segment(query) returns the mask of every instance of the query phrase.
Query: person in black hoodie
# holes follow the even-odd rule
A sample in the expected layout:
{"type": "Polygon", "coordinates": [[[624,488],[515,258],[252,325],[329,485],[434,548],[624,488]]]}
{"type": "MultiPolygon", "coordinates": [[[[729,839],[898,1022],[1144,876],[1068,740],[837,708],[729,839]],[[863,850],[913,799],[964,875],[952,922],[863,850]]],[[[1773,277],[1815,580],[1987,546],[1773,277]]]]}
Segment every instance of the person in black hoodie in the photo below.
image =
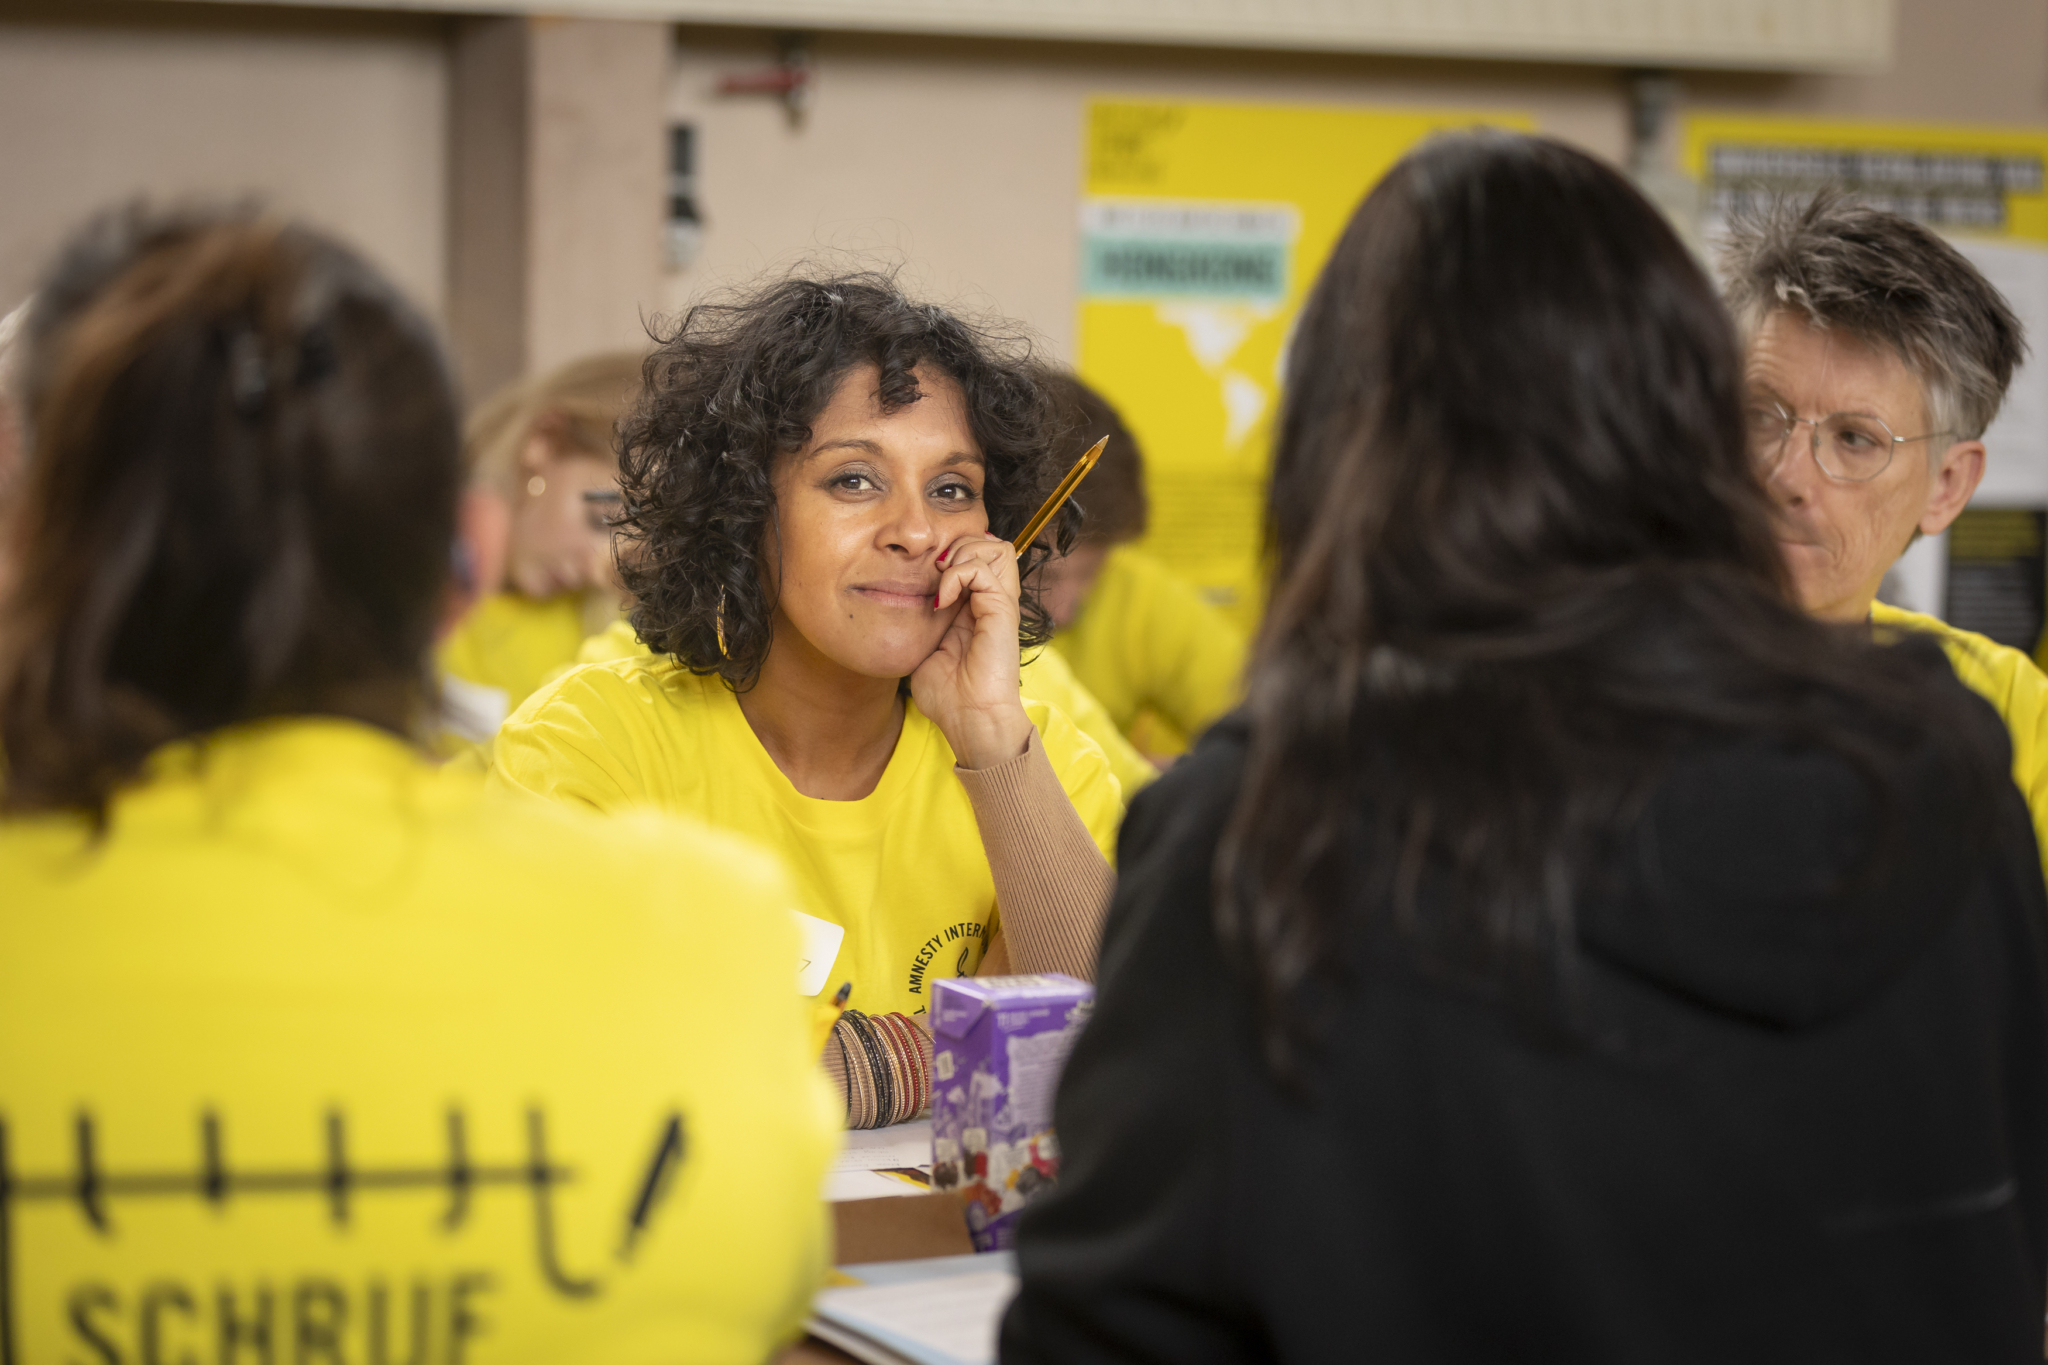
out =
{"type": "Polygon", "coordinates": [[[2000,723],[1928,646],[1805,619],[1793,602],[1766,498],[1745,451],[1737,342],[1712,288],[1659,215],[1612,170],[1553,141],[1469,133],[1431,142],[1399,164],[1359,208],[1309,298],[1292,350],[1269,502],[1275,583],[1244,706],[1130,808],[1100,966],[1098,1004],[1057,1096],[1063,1183],[1026,1213],[1018,1245],[1022,1287],[1002,1326],[1005,1365],[1171,1362],[2040,1361],[2048,1267],[2048,903],[2000,723]]]}

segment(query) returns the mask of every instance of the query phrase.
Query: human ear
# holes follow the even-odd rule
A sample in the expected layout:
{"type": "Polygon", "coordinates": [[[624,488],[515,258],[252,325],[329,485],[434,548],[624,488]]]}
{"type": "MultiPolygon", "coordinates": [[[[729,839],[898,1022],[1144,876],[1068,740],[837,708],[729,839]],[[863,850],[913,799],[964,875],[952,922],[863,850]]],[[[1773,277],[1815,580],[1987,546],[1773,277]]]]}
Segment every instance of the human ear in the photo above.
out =
{"type": "Polygon", "coordinates": [[[557,453],[549,433],[550,421],[545,417],[536,422],[520,449],[517,464],[522,484],[532,476],[548,472],[557,453]]]}
{"type": "Polygon", "coordinates": [[[1980,439],[1952,443],[1941,455],[1930,482],[1927,502],[1917,527],[1924,535],[1936,535],[1946,530],[1968,503],[1980,484],[1984,472],[1986,449],[1980,439]]]}
{"type": "Polygon", "coordinates": [[[458,506],[455,542],[451,551],[452,559],[450,579],[444,593],[436,640],[445,639],[484,596],[497,590],[503,577],[510,522],[510,509],[502,497],[480,489],[466,489],[458,506]]]}

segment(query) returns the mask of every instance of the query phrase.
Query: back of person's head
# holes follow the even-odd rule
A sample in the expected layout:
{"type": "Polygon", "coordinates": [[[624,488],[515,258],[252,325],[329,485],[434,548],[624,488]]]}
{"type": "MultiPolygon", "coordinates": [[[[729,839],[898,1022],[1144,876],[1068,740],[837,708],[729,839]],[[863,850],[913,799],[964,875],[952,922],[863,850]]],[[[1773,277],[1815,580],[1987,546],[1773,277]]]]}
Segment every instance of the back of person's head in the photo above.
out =
{"type": "MultiPolygon", "coordinates": [[[[1610,168],[1555,141],[1500,133],[1436,139],[1398,164],[1356,212],[1307,302],[1292,348],[1269,501],[1276,582],[1249,684],[1250,753],[1244,785],[1219,858],[1219,926],[1244,949],[1277,1061],[1304,1038],[1300,998],[1350,933],[1346,907],[1387,904],[1427,953],[1452,970],[1543,1004],[1570,949],[1573,900],[1663,759],[1701,733],[1760,734],[1832,746],[1883,779],[1894,751],[1868,735],[1923,736],[1942,705],[1925,701],[1925,661],[1908,661],[1804,619],[1790,599],[1764,492],[1746,450],[1736,336],[1710,282],[1656,210],[1610,168]],[[1450,892],[1418,909],[1415,886],[1423,866],[1448,870],[1450,892]],[[1850,725],[1830,697],[1862,707],[1850,725]]],[[[1996,758],[1968,752],[1957,761],[1996,771],[1996,758]]]]}
{"type": "MultiPolygon", "coordinates": [[[[843,379],[864,364],[875,367],[879,407],[890,414],[920,400],[919,371],[946,377],[959,387],[969,428],[984,460],[982,498],[991,535],[1018,534],[1076,455],[1054,450],[1059,426],[1044,368],[1026,335],[1004,324],[986,324],[912,297],[887,274],[860,272],[783,277],[692,308],[658,340],[641,398],[620,429],[620,483],[624,494],[619,561],[635,631],[650,649],[742,689],[756,679],[773,637],[772,554],[773,478],[779,463],[800,450],[843,379]]],[[[1021,643],[1041,644],[1052,634],[1031,571],[1055,549],[1070,549],[1081,514],[1070,504],[1024,556],[1021,643]]]]}
{"type": "Polygon", "coordinates": [[[472,484],[509,497],[515,490],[522,447],[537,436],[557,453],[615,462],[615,428],[638,395],[645,356],[638,352],[616,351],[581,357],[531,379],[509,384],[479,404],[464,427],[464,456],[472,484]]]}
{"type": "Polygon", "coordinates": [[[22,347],[17,344],[30,309],[29,303],[22,303],[0,318],[0,507],[4,502],[20,463],[21,439],[16,379],[22,347]]]}
{"type": "Polygon", "coordinates": [[[1894,350],[1923,382],[1931,430],[1962,440],[1979,439],[1995,417],[2025,348],[2022,326],[2001,294],[1955,247],[1924,226],[1897,214],[1869,207],[1838,191],[1823,191],[1803,200],[1781,200],[1737,214],[1728,228],[1720,259],[1725,297],[1745,335],[1753,335],[1775,312],[1788,311],[1817,328],[1832,329],[1894,350]]]}
{"type": "Polygon", "coordinates": [[[0,627],[8,669],[0,682],[0,750],[7,755],[6,808],[104,811],[107,799],[158,745],[234,723],[285,714],[335,714],[406,732],[418,721],[429,688],[425,663],[448,583],[460,480],[458,404],[430,326],[362,259],[319,233],[251,211],[158,214],[137,208],[104,216],[69,241],[40,287],[23,343],[21,386],[28,445],[24,483],[14,508],[15,574],[0,627]]]}
{"type": "Polygon", "coordinates": [[[1420,651],[1461,648],[1462,631],[1523,620],[1617,568],[1647,561],[1713,562],[1764,586],[1781,582],[1767,511],[1745,452],[1735,338],[1711,285],[1661,218],[1618,175],[1586,155],[1544,139],[1497,134],[1441,138],[1397,165],[1353,218],[1306,306],[1294,339],[1271,488],[1274,545],[1289,585],[1276,594],[1276,628],[1292,629],[1289,604],[1313,579],[1358,572],[1377,641],[1420,651]]]}
{"type": "Polygon", "coordinates": [[[1073,458],[1100,438],[1109,437],[1103,454],[1074,498],[1084,509],[1078,537],[1081,544],[1114,545],[1142,538],[1149,523],[1149,504],[1145,490],[1143,451],[1113,403],[1077,376],[1063,372],[1050,376],[1050,385],[1061,414],[1063,436],[1057,445],[1060,452],[1073,458]]]}

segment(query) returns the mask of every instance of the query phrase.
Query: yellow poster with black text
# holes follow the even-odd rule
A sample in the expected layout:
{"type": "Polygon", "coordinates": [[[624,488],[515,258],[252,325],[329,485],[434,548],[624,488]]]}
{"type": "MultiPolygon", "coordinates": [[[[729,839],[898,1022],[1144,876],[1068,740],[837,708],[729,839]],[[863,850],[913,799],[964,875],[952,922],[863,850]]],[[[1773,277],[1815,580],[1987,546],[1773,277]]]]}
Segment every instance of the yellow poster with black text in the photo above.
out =
{"type": "Polygon", "coordinates": [[[1434,132],[1482,124],[1527,129],[1531,120],[1513,113],[1159,102],[1103,98],[1091,102],[1087,115],[1080,255],[1078,348],[1080,372],[1118,407],[1145,450],[1152,522],[1143,547],[1187,577],[1244,626],[1254,625],[1260,604],[1259,546],[1262,498],[1283,350],[1302,301],[1360,199],[1403,154],[1434,132]]]}

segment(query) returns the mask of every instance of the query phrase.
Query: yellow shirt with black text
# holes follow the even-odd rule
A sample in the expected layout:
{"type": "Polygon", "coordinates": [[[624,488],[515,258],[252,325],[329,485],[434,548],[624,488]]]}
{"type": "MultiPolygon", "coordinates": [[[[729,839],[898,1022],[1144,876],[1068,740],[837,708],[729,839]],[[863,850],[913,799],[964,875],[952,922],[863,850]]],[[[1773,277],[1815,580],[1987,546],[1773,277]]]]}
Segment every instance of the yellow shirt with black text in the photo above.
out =
{"type": "MultiPolygon", "coordinates": [[[[969,797],[955,773],[955,756],[937,725],[908,700],[898,742],[874,791],[857,801],[820,800],[801,794],[770,758],[721,679],[694,675],[669,659],[642,655],[579,667],[541,690],[505,724],[494,746],[492,782],[607,813],[646,806],[686,814],[737,833],[778,855],[794,876],[801,910],[845,930],[824,990],[852,982],[851,1006],[873,1013],[925,1011],[933,979],[973,974],[999,921],[994,884],[969,797]]],[[[1052,706],[1026,701],[1052,767],[1100,850],[1110,858],[1123,808],[1119,788],[1100,749],[1052,706]]]]}
{"type": "Polygon", "coordinates": [[[12,1361],[58,1361],[706,1362],[757,1365],[797,1328],[827,1256],[820,1190],[839,1127],[791,981],[797,943],[788,878],[768,857],[726,834],[651,812],[610,822],[485,791],[482,780],[438,768],[388,734],[342,720],[254,723],[164,750],[113,803],[103,837],[72,816],[0,821],[0,1315],[12,1361]]]}

